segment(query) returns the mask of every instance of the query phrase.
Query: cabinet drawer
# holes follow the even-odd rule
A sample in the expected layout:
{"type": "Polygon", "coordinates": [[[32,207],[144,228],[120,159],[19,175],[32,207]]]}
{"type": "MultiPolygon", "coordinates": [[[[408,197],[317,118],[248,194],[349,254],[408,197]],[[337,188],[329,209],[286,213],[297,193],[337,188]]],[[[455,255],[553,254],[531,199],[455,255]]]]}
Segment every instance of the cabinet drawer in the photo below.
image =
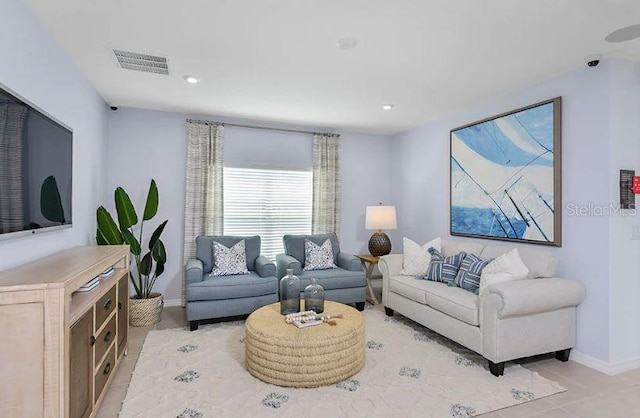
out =
{"type": "Polygon", "coordinates": [[[96,330],[100,329],[103,324],[116,307],[116,286],[114,285],[104,296],[99,299],[95,306],[96,318],[95,328],[96,330]]]}
{"type": "Polygon", "coordinates": [[[98,368],[95,375],[95,400],[94,402],[98,400],[109,378],[114,371],[116,365],[115,350],[115,343],[109,351],[108,354],[98,368]]]}
{"type": "Polygon", "coordinates": [[[96,366],[101,361],[104,354],[116,338],[116,317],[114,314],[108,324],[96,338],[95,343],[95,360],[96,366]]]}

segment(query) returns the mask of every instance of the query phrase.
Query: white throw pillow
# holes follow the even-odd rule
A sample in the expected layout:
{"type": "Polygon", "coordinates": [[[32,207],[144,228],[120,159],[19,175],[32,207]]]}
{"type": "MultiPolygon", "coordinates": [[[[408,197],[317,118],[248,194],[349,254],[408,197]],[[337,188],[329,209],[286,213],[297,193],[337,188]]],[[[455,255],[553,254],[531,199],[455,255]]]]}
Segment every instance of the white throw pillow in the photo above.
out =
{"type": "Polygon", "coordinates": [[[429,266],[431,259],[431,255],[428,250],[432,247],[441,252],[441,240],[439,237],[433,240],[428,242],[421,246],[412,240],[405,237],[403,239],[403,268],[400,274],[413,276],[418,275],[425,275],[429,266]]]}
{"type": "Polygon", "coordinates": [[[479,290],[479,294],[482,294],[487,287],[493,284],[503,282],[517,280],[522,280],[526,278],[528,274],[528,269],[523,262],[516,247],[514,249],[496,258],[483,269],[481,274],[479,290]]]}
{"type": "Polygon", "coordinates": [[[230,248],[227,247],[213,240],[213,262],[214,264],[210,276],[218,276],[231,275],[248,274],[249,272],[247,268],[245,244],[245,240],[241,240],[230,248]]]}
{"type": "Polygon", "coordinates": [[[332,245],[330,239],[326,239],[321,246],[319,246],[313,242],[305,238],[305,265],[303,270],[307,271],[312,270],[320,270],[337,268],[333,261],[333,254],[332,245]]]}

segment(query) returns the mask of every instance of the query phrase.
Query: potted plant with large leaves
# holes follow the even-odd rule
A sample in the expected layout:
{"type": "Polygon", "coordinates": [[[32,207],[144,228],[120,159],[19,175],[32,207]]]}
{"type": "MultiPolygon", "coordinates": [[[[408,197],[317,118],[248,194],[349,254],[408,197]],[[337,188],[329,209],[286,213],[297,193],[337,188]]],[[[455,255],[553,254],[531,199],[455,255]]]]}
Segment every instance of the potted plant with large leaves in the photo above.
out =
{"type": "Polygon", "coordinates": [[[118,221],[117,225],[107,209],[101,206],[97,209],[97,229],[96,238],[98,245],[116,245],[129,244],[134,264],[129,275],[135,290],[136,294],[130,298],[130,325],[135,326],[148,326],[159,322],[163,304],[162,294],[151,291],[158,277],[164,272],[166,261],[166,254],[165,247],[160,237],[168,221],[166,220],[156,227],[150,237],[146,250],[143,244],[143,234],[145,221],[150,221],[157,213],[159,201],[159,196],[156,181],[152,178],[147,195],[142,220],[136,237],[134,229],[138,223],[138,216],[127,192],[121,186],[115,189],[115,204],[118,221]]]}

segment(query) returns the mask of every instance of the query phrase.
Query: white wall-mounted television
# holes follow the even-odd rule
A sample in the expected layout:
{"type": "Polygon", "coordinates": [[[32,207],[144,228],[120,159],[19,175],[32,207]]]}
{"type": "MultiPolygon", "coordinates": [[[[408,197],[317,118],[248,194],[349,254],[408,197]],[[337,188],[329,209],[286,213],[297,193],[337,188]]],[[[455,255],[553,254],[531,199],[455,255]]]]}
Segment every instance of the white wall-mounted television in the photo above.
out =
{"type": "Polygon", "coordinates": [[[62,124],[0,85],[0,240],[72,226],[72,161],[73,133],[70,128],[62,124]]]}

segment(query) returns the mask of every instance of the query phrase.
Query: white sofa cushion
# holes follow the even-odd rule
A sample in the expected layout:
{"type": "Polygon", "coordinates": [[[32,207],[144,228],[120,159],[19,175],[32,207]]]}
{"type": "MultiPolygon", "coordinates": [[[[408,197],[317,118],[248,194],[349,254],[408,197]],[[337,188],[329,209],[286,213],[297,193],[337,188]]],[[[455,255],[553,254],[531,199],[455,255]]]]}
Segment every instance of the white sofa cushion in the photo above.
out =
{"type": "Polygon", "coordinates": [[[427,289],[427,305],[437,310],[464,322],[471,325],[479,326],[478,305],[478,297],[473,293],[467,291],[461,288],[448,286],[442,283],[435,283],[436,286],[432,286],[427,289]]]}
{"type": "Polygon", "coordinates": [[[403,240],[403,269],[400,274],[412,276],[421,275],[425,275],[429,266],[431,259],[431,255],[428,250],[432,247],[440,251],[441,245],[441,239],[439,238],[434,239],[422,245],[422,246],[408,238],[404,237],[403,240]]]}
{"type": "MultiPolygon", "coordinates": [[[[528,269],[527,279],[532,279],[540,277],[545,278],[556,277],[559,263],[559,258],[557,254],[553,252],[534,248],[524,247],[517,247],[521,260],[528,269]]],[[[496,258],[512,250],[516,247],[512,246],[486,246],[480,255],[480,259],[487,259],[496,258]]]]}
{"type": "Polygon", "coordinates": [[[398,275],[390,277],[389,286],[389,291],[396,293],[409,299],[422,304],[426,304],[426,290],[430,285],[435,283],[424,280],[418,280],[411,276],[398,275]]]}
{"type": "Polygon", "coordinates": [[[460,288],[448,286],[444,283],[416,279],[410,276],[398,275],[390,277],[389,284],[389,291],[400,295],[416,302],[427,305],[434,309],[473,326],[479,326],[478,307],[478,297],[472,293],[460,288]]]}
{"type": "Polygon", "coordinates": [[[481,274],[480,281],[479,293],[482,294],[486,288],[494,284],[508,281],[521,280],[526,279],[529,272],[528,269],[521,259],[517,248],[513,248],[512,250],[497,257],[484,268],[481,274]]]}

